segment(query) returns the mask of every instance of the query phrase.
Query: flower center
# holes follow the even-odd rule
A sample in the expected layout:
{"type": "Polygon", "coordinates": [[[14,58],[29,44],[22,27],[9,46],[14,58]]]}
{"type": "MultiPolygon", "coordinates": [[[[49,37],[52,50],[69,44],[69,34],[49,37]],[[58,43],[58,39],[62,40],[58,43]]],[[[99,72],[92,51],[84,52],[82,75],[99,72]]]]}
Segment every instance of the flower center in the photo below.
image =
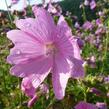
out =
{"type": "Polygon", "coordinates": [[[51,55],[55,55],[57,53],[57,49],[54,43],[47,43],[45,46],[46,55],[48,56],[51,55]]]}

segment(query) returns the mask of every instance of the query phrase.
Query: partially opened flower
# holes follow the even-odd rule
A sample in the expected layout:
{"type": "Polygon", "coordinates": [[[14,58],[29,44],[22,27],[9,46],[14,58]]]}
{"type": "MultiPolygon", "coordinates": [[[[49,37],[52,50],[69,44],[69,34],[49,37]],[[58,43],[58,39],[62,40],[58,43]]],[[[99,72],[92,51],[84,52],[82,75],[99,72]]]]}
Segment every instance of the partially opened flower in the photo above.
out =
{"type": "Polygon", "coordinates": [[[82,101],[78,103],[75,107],[75,109],[97,109],[97,108],[94,104],[83,102],[85,101],[82,101]]]}
{"type": "Polygon", "coordinates": [[[80,49],[82,49],[84,45],[84,42],[81,38],[77,37],[76,40],[77,38],[77,42],[80,49]]]}
{"type": "Polygon", "coordinates": [[[103,26],[103,24],[101,20],[102,19],[96,19],[96,25],[99,27],[103,26]]]}
{"type": "Polygon", "coordinates": [[[106,28],[101,27],[99,28],[95,31],[96,36],[97,35],[101,35],[106,32],[105,29],[106,28]]]}
{"type": "Polygon", "coordinates": [[[53,19],[50,15],[46,10],[42,8],[37,8],[36,6],[32,8],[36,18],[31,18],[23,19],[16,21],[16,26],[20,29],[13,30],[7,33],[7,37],[13,42],[15,46],[11,49],[10,54],[7,59],[9,63],[13,64],[14,65],[11,69],[11,74],[16,76],[19,77],[26,77],[32,75],[31,78],[30,76],[33,86],[33,87],[37,88],[44,80],[48,75],[50,73],[52,73],[52,80],[54,92],[57,99],[61,99],[64,97],[65,93],[65,89],[69,78],[71,77],[75,78],[84,76],[84,71],[82,66],[83,62],[81,59],[80,52],[77,42],[72,36],[71,30],[70,28],[65,21],[63,16],[60,17],[57,25],[56,26],[53,20],[53,19]]]}
{"type": "Polygon", "coordinates": [[[79,29],[80,28],[80,24],[77,22],[76,21],[74,27],[79,29]]]}
{"type": "Polygon", "coordinates": [[[90,89],[90,92],[97,95],[98,96],[102,96],[103,95],[102,91],[98,90],[98,89],[93,87],[93,88],[90,89]]]}
{"type": "Polygon", "coordinates": [[[84,3],[85,6],[89,6],[90,2],[89,0],[85,0],[84,3]]]}
{"type": "Polygon", "coordinates": [[[32,77],[27,77],[23,78],[21,85],[21,89],[26,95],[26,96],[30,97],[30,100],[28,102],[28,107],[32,107],[37,100],[36,90],[32,83],[31,78],[32,77]]]}
{"type": "Polygon", "coordinates": [[[83,29],[88,30],[92,30],[93,26],[93,25],[90,21],[86,21],[83,25],[83,27],[82,25],[83,29]]]}
{"type": "Polygon", "coordinates": [[[98,109],[108,109],[107,106],[107,104],[103,102],[97,102],[96,105],[98,109]]]}
{"type": "Polygon", "coordinates": [[[26,95],[27,96],[32,98],[35,94],[36,90],[33,85],[30,77],[26,77],[24,78],[23,79],[21,85],[21,89],[26,95]]]}
{"type": "Polygon", "coordinates": [[[61,7],[60,6],[55,4],[56,5],[50,4],[48,6],[48,12],[54,15],[59,16],[61,15],[62,11],[61,7]]]}
{"type": "Polygon", "coordinates": [[[57,13],[57,11],[55,7],[51,4],[49,4],[48,8],[48,12],[55,14],[57,13]]]}
{"type": "Polygon", "coordinates": [[[96,8],[96,4],[95,0],[92,0],[90,3],[90,9],[92,9],[92,10],[96,8]]]}
{"type": "Polygon", "coordinates": [[[104,83],[109,83],[109,74],[108,76],[103,78],[105,79],[104,80],[103,79],[104,83]]]}

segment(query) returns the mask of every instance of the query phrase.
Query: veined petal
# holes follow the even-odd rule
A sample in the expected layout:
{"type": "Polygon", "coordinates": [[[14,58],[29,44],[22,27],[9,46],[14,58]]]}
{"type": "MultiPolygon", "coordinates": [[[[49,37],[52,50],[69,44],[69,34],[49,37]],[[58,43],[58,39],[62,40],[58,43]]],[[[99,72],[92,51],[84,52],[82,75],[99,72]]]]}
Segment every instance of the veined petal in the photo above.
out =
{"type": "Polygon", "coordinates": [[[52,29],[55,28],[56,24],[55,26],[54,19],[52,17],[44,8],[35,6],[34,5],[33,10],[34,14],[36,18],[39,22],[42,21],[45,25],[46,27],[51,28],[52,26],[52,29]]]}
{"type": "Polygon", "coordinates": [[[72,34],[71,30],[66,21],[65,21],[63,16],[62,15],[59,19],[57,26],[57,37],[55,37],[55,42],[56,42],[58,47],[60,51],[64,56],[68,58],[68,57],[73,55],[73,50],[74,52],[71,40],[68,40],[71,38],[69,37],[73,35],[72,34]]]}
{"type": "Polygon", "coordinates": [[[60,33],[62,37],[64,35],[68,37],[72,36],[72,32],[70,27],[68,25],[64,18],[65,17],[61,15],[58,21],[57,28],[58,26],[58,30],[60,33]]]}
{"type": "Polygon", "coordinates": [[[32,36],[33,38],[41,43],[44,43],[47,39],[48,41],[48,36],[47,31],[48,33],[51,29],[49,31],[48,27],[44,27],[43,24],[44,26],[43,22],[38,21],[38,19],[31,18],[27,18],[25,19],[21,19],[16,21],[16,26],[23,31],[27,33],[27,34],[32,36]],[[46,28],[46,32],[45,30],[46,28]]]}
{"type": "Polygon", "coordinates": [[[74,52],[74,56],[73,54],[74,58],[82,60],[81,59],[81,54],[80,56],[81,52],[80,54],[80,49],[78,45],[77,40],[72,37],[73,38],[68,39],[71,41],[73,48],[74,52]]]}
{"type": "Polygon", "coordinates": [[[37,26],[35,22],[36,20],[33,18],[28,18],[24,19],[16,20],[15,25],[16,23],[17,28],[18,28],[25,32],[36,40],[40,42],[41,41],[40,37],[41,38],[40,34],[41,36],[39,29],[38,31],[37,26]],[[39,38],[38,39],[38,37],[39,37],[39,38]],[[40,39],[40,40],[39,41],[39,39],[40,39]]]}
{"type": "Polygon", "coordinates": [[[65,36],[60,37],[56,37],[55,40],[56,43],[59,50],[59,53],[60,51],[63,55],[64,56],[67,58],[71,56],[73,56],[74,52],[73,54],[74,50],[72,49],[74,49],[72,45],[72,43],[67,36],[63,35],[65,36]]]}
{"type": "Polygon", "coordinates": [[[33,36],[27,34],[27,33],[20,30],[10,30],[12,31],[7,32],[7,37],[11,40],[12,40],[14,44],[19,43],[20,43],[24,42],[22,43],[26,42],[31,43],[35,43],[36,40],[36,42],[38,41],[33,38],[35,37],[31,37],[33,36]]]}
{"type": "Polygon", "coordinates": [[[52,17],[44,8],[35,6],[34,5],[33,10],[34,14],[36,18],[36,20],[39,30],[43,32],[45,34],[45,38],[46,36],[48,41],[49,41],[53,40],[55,32],[54,32],[56,28],[56,26],[52,17]]]}
{"type": "Polygon", "coordinates": [[[23,77],[28,76],[32,74],[38,74],[36,73],[44,75],[42,74],[46,72],[47,72],[51,69],[52,65],[52,60],[51,62],[52,59],[51,58],[39,57],[40,58],[32,59],[31,59],[23,63],[23,62],[19,64],[18,64],[11,68],[11,74],[19,77],[23,77]]]}
{"type": "Polygon", "coordinates": [[[83,65],[82,67],[83,62],[84,61],[73,58],[72,61],[73,64],[72,65],[71,76],[74,78],[80,78],[85,76],[84,70],[83,65]]]}
{"type": "Polygon", "coordinates": [[[81,58],[80,53],[80,49],[77,43],[77,40],[76,40],[72,38],[71,41],[73,46],[74,52],[73,56],[71,57],[70,58],[72,68],[71,73],[71,74],[73,78],[84,77],[85,75],[83,65],[83,60],[81,58]]]}
{"type": "Polygon", "coordinates": [[[12,64],[17,64],[25,60],[28,60],[30,58],[35,58],[35,57],[44,55],[44,45],[43,45],[34,39],[29,35],[22,31],[18,30],[13,30],[7,33],[7,37],[11,40],[12,40],[15,45],[14,48],[11,49],[10,54],[7,59],[8,62],[12,64]]]}
{"type": "Polygon", "coordinates": [[[54,66],[52,75],[52,79],[53,87],[56,98],[60,100],[61,99],[65,96],[65,90],[68,80],[70,76],[70,72],[69,74],[70,69],[69,68],[69,64],[68,64],[66,59],[63,57],[61,57],[63,56],[59,54],[59,55],[55,57],[54,64],[54,66]]]}
{"type": "Polygon", "coordinates": [[[32,83],[35,88],[38,88],[39,84],[40,86],[41,84],[48,75],[50,73],[51,69],[47,70],[49,71],[46,71],[43,73],[42,74],[38,73],[31,75],[31,79],[32,83]]]}

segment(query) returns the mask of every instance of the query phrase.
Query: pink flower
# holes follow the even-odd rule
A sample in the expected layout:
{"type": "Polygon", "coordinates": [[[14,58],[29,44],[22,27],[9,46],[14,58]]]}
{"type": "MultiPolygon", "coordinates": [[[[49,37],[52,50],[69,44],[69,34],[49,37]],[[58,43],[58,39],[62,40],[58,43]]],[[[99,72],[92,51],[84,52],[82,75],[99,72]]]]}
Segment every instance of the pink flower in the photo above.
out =
{"type": "Polygon", "coordinates": [[[95,32],[96,35],[100,35],[104,33],[105,33],[105,29],[102,27],[101,27],[97,28],[97,30],[95,32]]]}
{"type": "Polygon", "coordinates": [[[103,25],[101,20],[100,19],[96,19],[96,25],[99,27],[103,25]]]}
{"type": "Polygon", "coordinates": [[[28,107],[32,107],[37,100],[37,98],[36,93],[35,95],[36,90],[33,85],[31,79],[31,77],[27,77],[23,78],[21,85],[21,89],[26,95],[27,96],[31,98],[28,103],[28,107]]]}
{"type": "Polygon", "coordinates": [[[76,21],[74,27],[79,29],[80,28],[80,24],[77,22],[76,21]]]}
{"type": "Polygon", "coordinates": [[[85,0],[84,3],[85,6],[89,6],[90,3],[89,0],[85,0]]]}
{"type": "Polygon", "coordinates": [[[84,42],[81,38],[77,37],[76,40],[77,38],[77,42],[80,49],[82,49],[84,45],[84,42]]]}
{"type": "Polygon", "coordinates": [[[90,92],[96,94],[98,96],[99,96],[103,95],[102,91],[101,91],[98,89],[93,87],[93,88],[90,89],[90,92]]]}
{"type": "Polygon", "coordinates": [[[56,4],[55,5],[51,4],[49,4],[48,7],[48,12],[53,15],[58,16],[60,16],[62,12],[62,10],[60,6],[56,4]]]}
{"type": "Polygon", "coordinates": [[[35,94],[36,90],[33,85],[31,81],[30,77],[27,77],[23,78],[21,86],[21,89],[26,95],[27,96],[32,98],[35,94]]]}
{"type": "Polygon", "coordinates": [[[79,102],[75,107],[75,109],[97,109],[97,107],[93,104],[87,103],[83,101],[79,102]]]}
{"type": "Polygon", "coordinates": [[[60,17],[57,25],[56,26],[53,20],[53,19],[50,15],[45,9],[41,8],[33,7],[33,11],[35,15],[36,18],[29,18],[23,19],[16,21],[16,25],[20,30],[16,29],[11,31],[7,33],[7,37],[13,42],[15,46],[11,49],[10,54],[7,59],[9,63],[13,64],[14,65],[11,69],[10,71],[12,75],[14,75],[18,77],[25,77],[29,76],[31,79],[33,86],[33,87],[37,88],[44,80],[48,75],[50,73],[52,73],[52,80],[54,92],[57,99],[61,99],[64,97],[65,93],[65,89],[69,78],[71,77],[75,78],[84,76],[84,71],[82,66],[83,62],[81,59],[80,52],[77,42],[72,36],[71,30],[70,28],[65,21],[63,16],[60,17]]]}
{"type": "Polygon", "coordinates": [[[57,13],[57,9],[51,4],[49,4],[48,8],[48,12],[53,13],[51,14],[56,14],[57,13]]]}
{"type": "Polygon", "coordinates": [[[90,3],[90,9],[92,9],[92,10],[96,8],[96,4],[95,0],[92,0],[90,3]]]}
{"type": "Polygon", "coordinates": [[[11,0],[12,2],[12,4],[16,4],[20,1],[18,0],[11,0]]]}
{"type": "Polygon", "coordinates": [[[91,22],[87,21],[83,24],[82,28],[83,26],[83,29],[90,30],[92,30],[93,26],[93,24],[91,22]]]}
{"type": "Polygon", "coordinates": [[[99,10],[98,14],[101,18],[102,17],[104,16],[104,12],[100,11],[99,10]]]}
{"type": "Polygon", "coordinates": [[[107,104],[102,102],[97,102],[96,105],[98,109],[108,109],[107,106],[107,104]]]}

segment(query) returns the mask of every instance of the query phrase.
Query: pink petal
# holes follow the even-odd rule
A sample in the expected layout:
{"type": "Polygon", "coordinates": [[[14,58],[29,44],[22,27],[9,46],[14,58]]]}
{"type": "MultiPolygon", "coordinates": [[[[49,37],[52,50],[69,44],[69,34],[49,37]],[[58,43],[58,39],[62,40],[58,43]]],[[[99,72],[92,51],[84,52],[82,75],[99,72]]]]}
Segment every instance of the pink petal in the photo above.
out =
{"type": "Polygon", "coordinates": [[[80,56],[81,52],[80,54],[80,49],[77,42],[77,39],[72,38],[69,40],[71,40],[74,52],[74,58],[81,60],[81,54],[80,56]]]}
{"type": "Polygon", "coordinates": [[[72,36],[72,32],[71,29],[67,23],[64,18],[65,17],[61,15],[58,21],[58,25],[56,26],[58,26],[58,30],[61,34],[63,36],[64,35],[68,37],[72,36]]]}
{"type": "Polygon", "coordinates": [[[80,55],[80,49],[77,43],[77,40],[76,40],[72,38],[71,41],[72,39],[73,50],[74,48],[74,53],[72,57],[70,57],[70,59],[72,63],[72,70],[71,74],[73,78],[81,77],[85,77],[83,76],[85,75],[83,65],[82,67],[83,62],[80,55]]]}
{"type": "Polygon", "coordinates": [[[73,64],[72,67],[71,76],[74,78],[78,78],[86,76],[85,75],[83,65],[82,67],[83,62],[84,61],[73,58],[72,60],[73,64]]]}
{"type": "MultiPolygon", "coordinates": [[[[37,23],[39,30],[43,32],[45,34],[45,38],[46,36],[49,40],[53,40],[51,39],[53,38],[55,33],[54,32],[55,28],[56,30],[56,26],[52,17],[44,8],[35,6],[33,7],[33,11],[35,15],[37,23]]],[[[43,36],[44,38],[44,35],[43,36]]]]}
{"type": "Polygon", "coordinates": [[[19,77],[23,77],[28,76],[32,74],[42,74],[43,76],[43,73],[48,72],[52,66],[52,63],[51,58],[39,57],[40,58],[32,59],[31,59],[26,62],[18,64],[11,68],[11,74],[19,77]]]}
{"type": "Polygon", "coordinates": [[[27,33],[20,30],[12,30],[8,32],[7,35],[8,38],[13,41],[14,44],[18,43],[22,43],[26,42],[29,43],[27,42],[32,43],[38,40],[34,40],[36,39],[30,35],[27,34],[27,33]]]}
{"type": "Polygon", "coordinates": [[[68,80],[70,76],[69,69],[70,71],[69,66],[69,65],[66,59],[60,54],[57,56],[56,57],[54,62],[54,66],[52,75],[52,79],[53,87],[56,98],[60,100],[61,99],[65,96],[65,90],[68,80]]]}
{"type": "MultiPolygon", "coordinates": [[[[59,52],[61,52],[63,56],[65,56],[67,59],[70,55],[71,57],[74,53],[72,52],[74,52],[73,48],[72,43],[67,36],[64,35],[60,37],[57,36],[55,39],[56,44],[59,50],[59,52]]],[[[57,35],[62,35],[60,33],[57,35]]]]}
{"type": "Polygon", "coordinates": [[[37,100],[38,98],[35,94],[33,98],[29,100],[28,105],[29,108],[31,108],[37,100]]]}
{"type": "Polygon", "coordinates": [[[72,37],[72,33],[71,30],[66,21],[65,21],[63,16],[62,15],[59,19],[57,27],[57,37],[55,37],[55,41],[57,45],[57,46],[62,54],[66,57],[72,56],[73,54],[73,50],[74,52],[73,48],[72,43],[69,39],[71,35],[72,37]]]}
{"type": "Polygon", "coordinates": [[[50,29],[47,27],[45,27],[44,23],[40,21],[37,20],[39,19],[27,18],[25,19],[21,19],[16,21],[16,26],[23,31],[30,35],[35,39],[41,43],[44,43],[47,39],[48,41],[48,36],[50,36],[52,35],[47,33],[49,33],[51,29],[50,29]]]}
{"type": "Polygon", "coordinates": [[[34,74],[30,77],[32,81],[33,86],[36,88],[40,85],[41,85],[41,84],[48,75],[49,74],[51,69],[48,69],[50,70],[43,72],[45,73],[39,74],[41,73],[34,74]]]}
{"type": "Polygon", "coordinates": [[[12,40],[15,45],[15,46],[12,50],[11,48],[10,54],[7,59],[8,62],[12,64],[17,64],[21,62],[30,59],[28,58],[33,58],[39,56],[44,55],[44,46],[37,41],[32,37],[24,32],[19,30],[13,30],[7,33],[7,37],[11,40],[12,40]]]}

